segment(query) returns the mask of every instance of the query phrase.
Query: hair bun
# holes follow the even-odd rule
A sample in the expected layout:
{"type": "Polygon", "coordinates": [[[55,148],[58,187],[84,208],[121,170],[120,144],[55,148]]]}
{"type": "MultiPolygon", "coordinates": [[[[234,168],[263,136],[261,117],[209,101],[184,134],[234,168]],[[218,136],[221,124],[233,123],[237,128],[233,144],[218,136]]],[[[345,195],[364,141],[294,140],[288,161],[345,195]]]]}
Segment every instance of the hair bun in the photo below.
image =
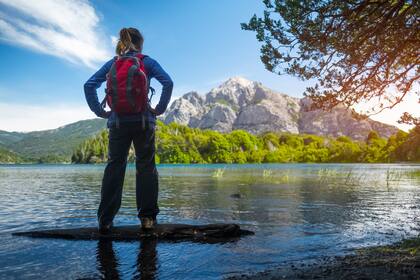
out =
{"type": "Polygon", "coordinates": [[[116,53],[120,56],[124,55],[125,53],[131,49],[140,50],[142,49],[143,41],[144,41],[143,37],[139,31],[137,29],[133,28],[122,28],[119,33],[120,37],[117,44],[116,49],[116,53]]]}

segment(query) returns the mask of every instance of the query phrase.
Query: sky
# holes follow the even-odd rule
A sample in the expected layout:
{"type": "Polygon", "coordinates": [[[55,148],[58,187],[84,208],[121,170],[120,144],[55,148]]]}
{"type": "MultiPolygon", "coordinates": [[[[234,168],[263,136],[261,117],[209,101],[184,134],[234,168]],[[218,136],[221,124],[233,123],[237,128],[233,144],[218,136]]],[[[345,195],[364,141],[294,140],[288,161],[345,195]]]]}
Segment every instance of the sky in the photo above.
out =
{"type": "MultiPolygon", "coordinates": [[[[240,23],[245,22],[255,13],[261,15],[264,7],[261,0],[216,0],[212,1],[198,0],[112,1],[100,0],[96,1],[80,0],[0,0],[0,130],[15,131],[29,131],[51,129],[80,120],[96,117],[89,109],[84,98],[83,85],[88,78],[108,60],[114,56],[114,47],[119,30],[123,27],[137,27],[145,36],[144,53],[156,59],[170,75],[174,82],[173,100],[192,90],[204,94],[232,76],[241,76],[251,80],[258,81],[275,90],[296,97],[302,97],[304,89],[311,84],[287,75],[279,76],[266,70],[260,60],[260,45],[253,32],[241,30],[240,23]]],[[[414,94],[408,100],[394,110],[375,116],[374,119],[395,125],[402,112],[419,110],[414,94]]],[[[99,98],[103,98],[103,88],[99,91],[99,98]]],[[[157,103],[159,94],[153,98],[153,103],[157,103]]],[[[160,89],[159,84],[153,82],[153,87],[160,89]]],[[[399,126],[406,130],[407,126],[399,126]]]]}

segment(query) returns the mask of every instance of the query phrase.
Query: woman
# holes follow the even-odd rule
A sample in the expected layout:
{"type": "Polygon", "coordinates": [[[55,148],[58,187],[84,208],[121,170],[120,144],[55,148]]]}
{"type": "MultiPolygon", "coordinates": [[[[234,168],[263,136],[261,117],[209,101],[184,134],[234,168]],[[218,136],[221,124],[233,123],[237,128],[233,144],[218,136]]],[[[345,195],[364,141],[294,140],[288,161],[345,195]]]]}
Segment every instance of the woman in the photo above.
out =
{"type": "Polygon", "coordinates": [[[101,193],[101,200],[98,211],[99,231],[104,234],[108,233],[112,230],[113,220],[121,205],[122,191],[129,149],[132,143],[134,144],[136,159],[136,199],[138,215],[143,228],[150,229],[154,227],[159,210],[157,202],[158,198],[158,174],[155,164],[155,133],[156,116],[164,113],[171,98],[173,83],[169,76],[156,61],[148,56],[142,58],[149,85],[152,78],[156,78],[162,85],[162,91],[160,99],[156,107],[152,108],[149,103],[146,112],[126,114],[117,114],[112,111],[107,113],[98,101],[97,90],[106,79],[107,75],[116,59],[123,56],[136,56],[142,53],[144,39],[141,33],[136,28],[123,28],[120,32],[120,37],[116,49],[117,56],[105,63],[84,85],[85,96],[90,109],[99,117],[108,119],[107,125],[109,129],[109,152],[107,165],[104,172],[101,193]]]}

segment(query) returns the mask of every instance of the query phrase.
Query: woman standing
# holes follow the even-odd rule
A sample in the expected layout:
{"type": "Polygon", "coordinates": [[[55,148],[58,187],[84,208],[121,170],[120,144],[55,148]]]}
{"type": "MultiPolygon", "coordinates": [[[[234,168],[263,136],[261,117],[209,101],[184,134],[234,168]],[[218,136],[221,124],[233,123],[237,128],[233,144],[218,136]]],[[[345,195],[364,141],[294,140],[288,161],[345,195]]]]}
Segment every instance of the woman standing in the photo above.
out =
{"type": "Polygon", "coordinates": [[[173,83],[170,77],[154,59],[142,54],[144,38],[136,28],[123,28],[120,32],[120,37],[116,49],[116,56],[103,65],[84,85],[85,96],[90,109],[99,117],[108,119],[107,125],[109,129],[109,152],[107,165],[104,172],[101,193],[101,200],[98,211],[99,231],[104,234],[108,233],[112,230],[113,220],[121,205],[122,192],[128,153],[132,142],[134,146],[136,158],[136,199],[138,216],[144,229],[152,229],[156,223],[156,217],[159,211],[158,204],[158,174],[155,164],[155,132],[156,116],[164,113],[171,98],[173,83]],[[151,78],[156,78],[162,85],[162,91],[160,99],[156,107],[152,108],[147,97],[151,78]],[[112,108],[110,112],[106,111],[98,99],[97,89],[107,80],[107,103],[112,108]],[[146,102],[141,101],[142,83],[133,81],[139,79],[144,75],[146,102]],[[131,74],[122,68],[128,63],[132,63],[128,66],[134,69],[131,74]],[[125,100],[127,109],[123,109],[124,105],[119,104],[125,100]],[[127,100],[134,106],[129,107],[127,100]],[[126,87],[122,90],[119,85],[126,87]]]}

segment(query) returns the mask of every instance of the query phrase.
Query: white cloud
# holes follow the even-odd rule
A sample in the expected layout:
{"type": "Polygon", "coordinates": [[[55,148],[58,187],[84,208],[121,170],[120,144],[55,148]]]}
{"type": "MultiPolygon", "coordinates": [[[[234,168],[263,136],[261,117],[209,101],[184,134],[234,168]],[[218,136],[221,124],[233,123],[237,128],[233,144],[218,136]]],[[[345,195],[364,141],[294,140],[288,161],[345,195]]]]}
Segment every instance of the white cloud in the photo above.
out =
{"type": "Polygon", "coordinates": [[[91,119],[96,117],[89,109],[87,105],[77,105],[69,106],[68,104],[42,105],[25,105],[9,103],[0,103],[0,130],[13,131],[30,131],[52,129],[74,122],[85,119],[91,119]]]}
{"type": "Polygon", "coordinates": [[[114,36],[112,36],[110,37],[112,45],[115,46],[117,45],[118,41],[118,37],[114,36]]]}
{"type": "Polygon", "coordinates": [[[74,63],[81,63],[89,67],[93,68],[111,56],[111,42],[105,35],[99,26],[100,19],[92,5],[87,0],[39,0],[35,1],[19,0],[0,0],[0,7],[7,8],[9,11],[0,11],[0,39],[11,44],[16,44],[33,50],[62,58],[74,63]]]}

